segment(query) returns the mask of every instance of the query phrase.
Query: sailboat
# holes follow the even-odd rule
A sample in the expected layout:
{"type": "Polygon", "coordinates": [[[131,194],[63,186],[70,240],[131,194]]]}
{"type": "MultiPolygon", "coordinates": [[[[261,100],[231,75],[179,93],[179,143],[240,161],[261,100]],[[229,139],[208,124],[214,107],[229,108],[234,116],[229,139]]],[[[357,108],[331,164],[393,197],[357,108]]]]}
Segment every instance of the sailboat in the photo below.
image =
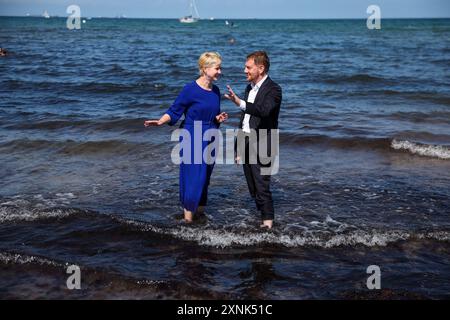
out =
{"type": "Polygon", "coordinates": [[[46,9],[42,15],[43,17],[48,19],[49,17],[50,19],[50,16],[47,10],[46,9]]]}
{"type": "Polygon", "coordinates": [[[190,14],[191,15],[180,18],[179,21],[182,23],[194,23],[198,21],[199,19],[199,15],[195,2],[195,0],[191,0],[190,3],[190,14]],[[194,15],[195,12],[195,17],[194,15]]]}

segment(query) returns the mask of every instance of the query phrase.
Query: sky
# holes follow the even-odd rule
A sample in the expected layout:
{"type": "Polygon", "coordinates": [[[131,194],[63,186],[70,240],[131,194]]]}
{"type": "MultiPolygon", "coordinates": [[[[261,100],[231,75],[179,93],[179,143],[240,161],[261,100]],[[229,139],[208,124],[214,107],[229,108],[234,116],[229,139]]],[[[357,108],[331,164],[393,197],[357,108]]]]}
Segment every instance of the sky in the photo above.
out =
{"type": "MultiPolygon", "coordinates": [[[[244,19],[248,18],[265,19],[327,19],[358,18],[365,19],[370,15],[366,13],[368,5],[379,5],[382,18],[417,18],[450,17],[450,0],[196,0],[198,10],[202,18],[209,18],[244,19]]],[[[69,5],[76,4],[81,8],[81,15],[88,17],[113,17],[121,15],[131,18],[178,18],[189,14],[189,0],[67,0],[0,0],[0,16],[10,15],[14,16],[41,15],[46,9],[50,15],[67,16],[66,9],[69,5]]]]}

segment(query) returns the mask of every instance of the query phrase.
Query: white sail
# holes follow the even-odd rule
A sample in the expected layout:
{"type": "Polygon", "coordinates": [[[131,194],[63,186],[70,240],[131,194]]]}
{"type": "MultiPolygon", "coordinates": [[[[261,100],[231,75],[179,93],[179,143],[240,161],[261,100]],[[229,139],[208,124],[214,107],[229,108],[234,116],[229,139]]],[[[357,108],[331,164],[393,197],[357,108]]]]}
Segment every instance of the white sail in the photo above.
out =
{"type": "Polygon", "coordinates": [[[183,17],[179,19],[181,23],[193,23],[197,22],[200,18],[197,7],[196,8],[195,0],[191,0],[190,3],[190,15],[188,16],[183,17]]]}

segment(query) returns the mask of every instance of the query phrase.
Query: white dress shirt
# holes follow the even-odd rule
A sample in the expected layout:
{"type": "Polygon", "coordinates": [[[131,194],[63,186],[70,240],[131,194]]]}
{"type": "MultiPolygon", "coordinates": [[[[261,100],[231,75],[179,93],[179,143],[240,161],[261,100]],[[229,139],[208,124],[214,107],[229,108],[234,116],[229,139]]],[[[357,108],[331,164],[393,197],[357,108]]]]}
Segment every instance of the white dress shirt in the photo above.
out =
{"type": "MultiPolygon", "coordinates": [[[[260,87],[261,87],[264,82],[268,77],[268,75],[266,75],[256,84],[251,83],[252,88],[249,93],[248,97],[247,102],[251,103],[254,103],[255,99],[260,87]]],[[[250,119],[250,115],[249,114],[245,114],[242,128],[244,132],[249,133],[250,133],[250,127],[249,123],[250,119]]],[[[245,112],[246,108],[246,102],[242,98],[241,101],[240,106],[241,110],[245,112]]]]}

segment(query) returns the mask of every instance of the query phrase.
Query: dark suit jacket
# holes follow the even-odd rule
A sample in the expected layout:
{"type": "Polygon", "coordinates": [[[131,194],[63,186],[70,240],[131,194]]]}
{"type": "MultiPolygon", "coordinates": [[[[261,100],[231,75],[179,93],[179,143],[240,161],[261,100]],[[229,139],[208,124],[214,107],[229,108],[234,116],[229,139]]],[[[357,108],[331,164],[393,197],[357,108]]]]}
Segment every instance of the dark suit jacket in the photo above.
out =
{"type": "MultiPolygon", "coordinates": [[[[250,84],[246,87],[244,99],[246,102],[246,111],[241,113],[241,116],[239,124],[239,129],[242,129],[243,121],[246,113],[251,116],[249,121],[250,129],[255,129],[257,133],[258,143],[260,138],[258,129],[267,129],[268,134],[267,147],[270,155],[271,151],[271,129],[278,129],[278,120],[282,99],[282,90],[280,86],[269,77],[268,77],[259,89],[255,99],[254,103],[247,102],[249,94],[252,88],[250,84]]],[[[237,146],[235,143],[235,152],[237,152],[237,146]]]]}
{"type": "Polygon", "coordinates": [[[244,101],[246,101],[246,111],[242,112],[239,125],[239,128],[242,128],[244,117],[246,113],[251,115],[249,124],[251,129],[278,129],[278,120],[282,97],[282,90],[280,86],[269,77],[268,77],[259,89],[254,103],[247,102],[248,96],[252,88],[250,83],[246,88],[244,101]]]}

